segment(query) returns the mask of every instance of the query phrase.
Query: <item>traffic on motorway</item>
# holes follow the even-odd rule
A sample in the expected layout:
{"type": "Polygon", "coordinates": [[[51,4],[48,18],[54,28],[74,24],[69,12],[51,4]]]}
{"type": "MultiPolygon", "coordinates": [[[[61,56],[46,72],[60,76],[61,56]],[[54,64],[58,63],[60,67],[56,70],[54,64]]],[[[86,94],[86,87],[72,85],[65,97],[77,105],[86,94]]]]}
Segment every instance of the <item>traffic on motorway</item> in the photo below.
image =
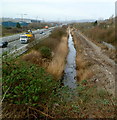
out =
{"type": "MultiPolygon", "coordinates": [[[[12,42],[8,41],[10,42],[6,41],[9,39],[9,35],[8,37],[2,37],[5,39],[1,40],[0,41],[0,46],[2,49],[2,53],[6,52],[11,53],[14,51],[16,51],[23,47],[24,45],[25,47],[28,42],[26,44],[22,44],[22,42],[20,40],[20,36],[24,35],[25,34],[20,34],[18,35],[19,34],[15,35],[12,36],[14,37],[15,36],[16,37],[15,41],[14,38],[13,38],[14,39],[10,41],[12,42]],[[17,37],[16,36],[18,36],[18,40],[17,37]]],[[[39,29],[35,31],[32,31],[32,35],[33,33],[35,37],[35,40],[39,40],[45,36],[47,36],[52,33],[50,32],[56,27],[51,27],[53,28],[45,29],[40,29],[39,31],[39,29]]],[[[10,35],[10,40],[12,37],[10,35]]]]}

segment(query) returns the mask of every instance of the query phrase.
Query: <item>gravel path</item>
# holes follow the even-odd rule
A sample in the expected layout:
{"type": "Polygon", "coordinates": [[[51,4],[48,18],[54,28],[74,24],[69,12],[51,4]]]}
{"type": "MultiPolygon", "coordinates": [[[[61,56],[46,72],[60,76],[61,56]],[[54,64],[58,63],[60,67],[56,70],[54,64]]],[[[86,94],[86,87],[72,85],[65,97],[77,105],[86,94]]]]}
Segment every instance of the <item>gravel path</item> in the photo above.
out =
{"type": "Polygon", "coordinates": [[[108,91],[114,95],[115,95],[115,66],[116,66],[114,61],[104,54],[102,52],[101,48],[99,47],[91,41],[79,31],[75,31],[75,33],[77,37],[80,42],[80,44],[82,47],[83,48],[85,57],[88,58],[88,59],[93,65],[92,69],[95,74],[94,75],[92,79],[92,81],[96,83],[100,86],[100,85],[105,88],[108,90],[106,91],[108,91]]]}

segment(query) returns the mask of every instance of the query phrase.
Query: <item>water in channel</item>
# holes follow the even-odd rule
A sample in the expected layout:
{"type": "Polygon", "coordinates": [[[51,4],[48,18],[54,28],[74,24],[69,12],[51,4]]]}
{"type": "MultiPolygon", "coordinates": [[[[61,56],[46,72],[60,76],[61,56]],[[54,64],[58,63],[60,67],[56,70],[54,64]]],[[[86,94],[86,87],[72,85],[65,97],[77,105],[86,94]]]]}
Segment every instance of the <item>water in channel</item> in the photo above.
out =
{"type": "Polygon", "coordinates": [[[63,82],[64,86],[67,86],[72,89],[75,89],[77,85],[76,84],[76,78],[75,80],[76,76],[76,59],[75,61],[76,57],[76,49],[74,47],[74,43],[71,35],[69,31],[68,45],[69,49],[69,53],[68,53],[66,66],[64,71],[63,82]]]}

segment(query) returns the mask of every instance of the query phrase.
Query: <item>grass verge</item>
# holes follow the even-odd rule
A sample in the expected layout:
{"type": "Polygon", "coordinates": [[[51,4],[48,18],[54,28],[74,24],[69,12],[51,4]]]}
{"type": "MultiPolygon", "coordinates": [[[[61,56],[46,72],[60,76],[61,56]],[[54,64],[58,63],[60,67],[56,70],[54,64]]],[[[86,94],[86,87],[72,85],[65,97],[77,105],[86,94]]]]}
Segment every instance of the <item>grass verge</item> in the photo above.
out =
{"type": "Polygon", "coordinates": [[[59,89],[60,85],[60,81],[57,81],[60,76],[62,76],[62,71],[64,70],[65,58],[67,54],[67,36],[66,32],[61,32],[67,29],[62,30],[58,28],[55,35],[51,35],[47,40],[47,38],[39,44],[37,45],[31,50],[26,54],[17,59],[7,58],[3,59],[3,78],[2,83],[3,81],[2,87],[3,93],[1,102],[3,102],[3,116],[1,116],[5,119],[9,118],[14,119],[19,119],[17,118],[24,119],[37,119],[35,118],[41,119],[45,119],[49,118],[49,119],[53,118],[53,114],[48,110],[48,102],[53,98],[56,93],[56,89],[59,89]],[[60,59],[58,66],[57,66],[56,62],[60,59]],[[49,58],[47,53],[45,55],[45,51],[49,53],[49,58]],[[45,49],[39,49],[43,47],[45,49]],[[53,74],[53,70],[55,73],[57,74],[53,74]],[[58,67],[57,69],[55,68],[58,67]]]}
{"type": "Polygon", "coordinates": [[[86,60],[83,54],[83,50],[82,46],[81,46],[79,41],[75,34],[73,33],[72,33],[75,46],[77,52],[76,55],[76,69],[77,75],[77,79],[80,83],[82,80],[85,80],[89,79],[93,76],[93,72],[91,70],[91,65],[90,61],[86,60]]]}

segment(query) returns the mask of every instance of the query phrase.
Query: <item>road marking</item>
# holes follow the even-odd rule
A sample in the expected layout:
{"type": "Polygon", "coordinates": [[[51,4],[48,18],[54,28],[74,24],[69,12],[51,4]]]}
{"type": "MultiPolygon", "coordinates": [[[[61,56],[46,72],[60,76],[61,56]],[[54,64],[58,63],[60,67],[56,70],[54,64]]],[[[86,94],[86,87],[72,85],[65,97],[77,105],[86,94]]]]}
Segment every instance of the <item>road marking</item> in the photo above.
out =
{"type": "Polygon", "coordinates": [[[21,47],[9,53],[9,54],[13,54],[15,52],[19,51],[19,50],[24,48],[28,45],[25,45],[21,47]]]}

